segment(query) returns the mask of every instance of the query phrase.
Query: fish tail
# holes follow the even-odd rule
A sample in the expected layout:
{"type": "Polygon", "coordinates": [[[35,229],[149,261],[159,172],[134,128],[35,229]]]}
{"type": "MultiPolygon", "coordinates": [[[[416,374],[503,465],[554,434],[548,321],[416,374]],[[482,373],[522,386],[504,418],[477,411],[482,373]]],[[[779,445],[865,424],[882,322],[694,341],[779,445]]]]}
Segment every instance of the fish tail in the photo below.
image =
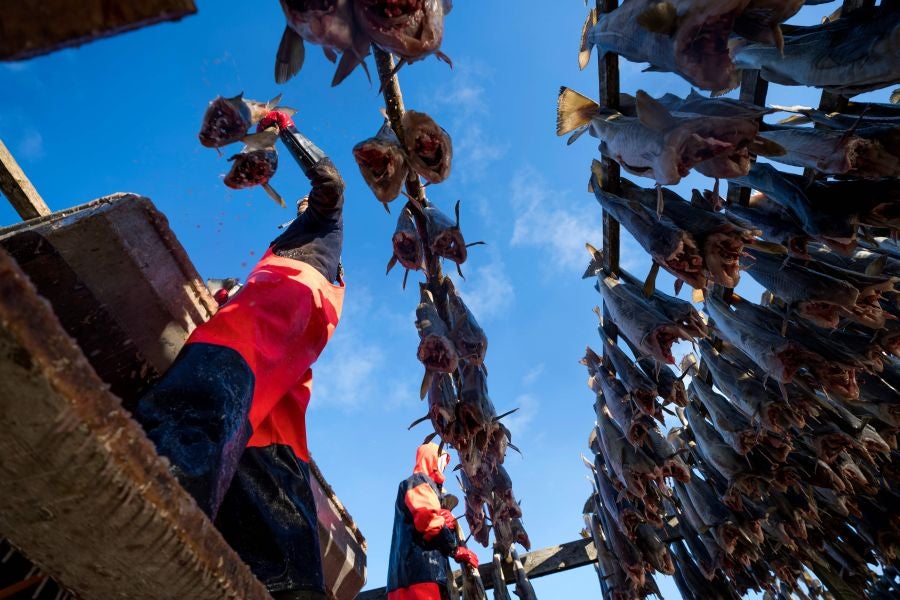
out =
{"type": "Polygon", "coordinates": [[[579,52],[578,56],[579,66],[581,70],[585,69],[589,63],[591,52],[593,45],[588,38],[589,33],[598,20],[596,9],[591,9],[583,26],[581,34],[579,52]]]}
{"type": "Polygon", "coordinates": [[[600,105],[589,98],[567,87],[562,86],[558,99],[557,124],[557,135],[561,136],[578,129],[586,127],[594,117],[600,114],[600,105]]]}

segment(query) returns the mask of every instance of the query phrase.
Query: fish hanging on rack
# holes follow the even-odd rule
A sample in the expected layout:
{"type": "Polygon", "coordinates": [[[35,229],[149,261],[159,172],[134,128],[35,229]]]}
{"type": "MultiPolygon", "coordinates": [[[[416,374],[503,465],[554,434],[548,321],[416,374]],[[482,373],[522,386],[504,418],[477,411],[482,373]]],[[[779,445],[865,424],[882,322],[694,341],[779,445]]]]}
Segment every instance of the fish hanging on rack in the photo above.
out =
{"type": "Polygon", "coordinates": [[[449,177],[453,152],[451,139],[448,133],[442,128],[427,114],[407,109],[402,116],[403,142],[411,168],[428,182],[434,184],[443,182],[449,177]]]}
{"type": "Polygon", "coordinates": [[[679,74],[692,84],[707,90],[731,89],[738,84],[738,78],[729,54],[728,42],[735,25],[735,21],[750,4],[750,0],[725,0],[712,3],[701,0],[675,0],[664,2],[649,0],[628,0],[612,12],[599,15],[596,25],[584,28],[582,48],[597,47],[601,55],[611,52],[637,63],[646,62],[651,64],[653,70],[668,71],[679,74]]]}
{"type": "Polygon", "coordinates": [[[280,84],[288,81],[300,71],[305,59],[305,41],[321,46],[328,60],[335,63],[339,52],[342,56],[332,81],[332,87],[339,84],[360,64],[369,76],[364,58],[369,52],[370,40],[363,30],[355,25],[353,14],[353,2],[349,0],[319,0],[315,2],[302,2],[295,0],[280,0],[286,20],[286,26],[276,55],[275,70],[275,81],[280,84]]]}
{"type": "Polygon", "coordinates": [[[378,200],[384,204],[386,209],[388,204],[398,197],[406,180],[409,171],[405,154],[400,143],[387,120],[376,135],[355,145],[352,151],[363,178],[378,200]]]}
{"type": "Polygon", "coordinates": [[[400,61],[394,70],[395,74],[403,65],[415,62],[433,54],[443,61],[452,64],[450,60],[440,49],[444,31],[444,18],[452,9],[452,0],[353,0],[353,8],[357,24],[374,43],[386,51],[399,57],[400,61]]]}
{"type": "Polygon", "coordinates": [[[741,69],[759,69],[762,77],[767,81],[783,85],[803,85],[821,88],[827,91],[849,96],[894,84],[900,81],[900,61],[896,60],[899,51],[900,11],[894,6],[860,8],[833,22],[805,27],[798,26],[786,28],[783,52],[776,47],[754,43],[736,46],[732,52],[736,66],[741,69]]]}

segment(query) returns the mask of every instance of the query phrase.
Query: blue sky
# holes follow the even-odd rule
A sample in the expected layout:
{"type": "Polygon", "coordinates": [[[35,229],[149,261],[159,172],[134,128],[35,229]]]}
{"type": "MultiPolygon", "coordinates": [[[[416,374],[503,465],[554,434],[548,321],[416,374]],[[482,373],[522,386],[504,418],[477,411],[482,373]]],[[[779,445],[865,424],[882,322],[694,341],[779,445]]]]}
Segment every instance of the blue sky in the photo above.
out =
{"type": "MultiPolygon", "coordinates": [[[[363,183],[350,151],[354,144],[379,130],[381,99],[360,71],[337,88],[329,88],[333,66],[312,46],[301,74],[283,87],[274,85],[272,61],[285,22],[277,2],[200,1],[198,15],[24,62],[0,66],[0,135],[52,209],[64,209],[120,190],[146,195],[163,211],[203,277],[244,276],[292,213],[276,206],[261,189],[233,191],[221,184],[229,156],[241,146],[224,149],[224,157],[199,145],[196,137],[206,104],[217,95],[244,94],[260,101],[284,92],[284,104],[297,108],[296,124],[335,160],[347,183],[345,262],[347,289],[344,316],[336,334],[317,365],[308,424],[311,452],[368,539],[369,588],[384,585],[396,484],[411,472],[415,447],[428,432],[426,424],[407,432],[406,426],[426,411],[417,394],[423,371],[415,357],[417,285],[401,290],[402,270],[384,276],[394,224],[363,183]]],[[[596,61],[583,73],[577,67],[578,36],[587,9],[575,2],[543,3],[459,2],[447,20],[443,49],[454,61],[454,70],[432,58],[405,68],[400,77],[407,107],[428,112],[454,136],[454,172],[447,183],[429,188],[429,197],[447,212],[461,198],[463,231],[469,241],[484,240],[489,245],[472,248],[460,287],[489,337],[490,392],[499,412],[520,408],[507,422],[525,458],[511,453],[507,462],[534,549],[570,541],[579,537],[582,506],[590,490],[581,458],[594,419],[586,372],[578,363],[587,344],[597,347],[594,282],[580,280],[587,260],[584,242],[600,243],[600,209],[585,189],[597,141],[586,137],[570,148],[555,135],[555,102],[560,84],[597,96],[596,61]]],[[[596,597],[600,590],[591,567],[534,581],[542,600],[596,597]]],[[[623,63],[622,90],[686,94],[690,86],[674,75],[640,73],[641,66],[623,63]]],[[[283,151],[281,168],[271,183],[291,204],[308,191],[308,183],[283,151]]],[[[816,104],[817,92],[773,87],[770,102],[816,104]]],[[[637,274],[646,273],[650,258],[626,239],[622,263],[637,274]]],[[[801,21],[810,24],[834,8],[828,5],[803,11],[801,21]]],[[[0,203],[0,225],[18,220],[6,203],[0,203]]],[[[666,598],[680,597],[672,584],[659,579],[666,598]]],[[[711,184],[693,175],[679,190],[711,184]]],[[[660,285],[671,291],[671,280],[662,275],[660,285]]]]}

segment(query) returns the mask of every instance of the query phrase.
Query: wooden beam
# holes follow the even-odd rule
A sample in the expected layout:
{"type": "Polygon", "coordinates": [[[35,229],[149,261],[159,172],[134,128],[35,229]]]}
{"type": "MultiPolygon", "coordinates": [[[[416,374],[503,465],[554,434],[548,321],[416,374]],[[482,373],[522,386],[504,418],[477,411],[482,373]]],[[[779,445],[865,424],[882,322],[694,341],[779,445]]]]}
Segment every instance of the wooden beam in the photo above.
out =
{"type": "Polygon", "coordinates": [[[159,457],[149,439],[98,377],[74,341],[66,334],[50,307],[11,257],[0,249],[0,480],[0,529],[10,542],[83,600],[190,598],[194,600],[270,600],[269,595],[169,471],[168,462],[159,457]]]}
{"type": "Polygon", "coordinates": [[[0,139],[0,189],[23,220],[27,220],[51,214],[50,210],[13,157],[11,152],[0,139]]]}
{"type": "Polygon", "coordinates": [[[120,0],[81,0],[74,4],[69,0],[17,0],[13,2],[4,2],[0,18],[0,61],[22,60],[68,47],[76,46],[99,39],[165,21],[176,20],[196,12],[195,0],[142,0],[138,2],[128,2],[120,0]]]}
{"type": "MultiPolygon", "coordinates": [[[[581,539],[571,542],[534,551],[520,556],[527,576],[531,580],[592,564],[597,562],[597,553],[592,541],[588,539],[581,539]]],[[[493,589],[493,575],[494,567],[492,563],[486,563],[479,566],[479,570],[485,589],[493,589]]],[[[355,600],[385,600],[387,596],[386,587],[361,592],[355,600]]],[[[515,582],[515,575],[510,564],[504,563],[503,568],[504,581],[509,584],[515,582]]],[[[461,578],[461,571],[455,571],[454,575],[459,582],[461,578]]]]}

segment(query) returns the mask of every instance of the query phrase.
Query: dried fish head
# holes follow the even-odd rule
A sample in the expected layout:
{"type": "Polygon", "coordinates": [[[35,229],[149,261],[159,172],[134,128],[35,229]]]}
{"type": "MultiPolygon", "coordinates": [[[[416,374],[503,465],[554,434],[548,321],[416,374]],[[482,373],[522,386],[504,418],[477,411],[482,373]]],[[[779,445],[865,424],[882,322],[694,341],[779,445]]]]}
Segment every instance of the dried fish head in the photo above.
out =
{"type": "Polygon", "coordinates": [[[391,202],[399,195],[408,173],[405,156],[394,133],[387,121],[376,136],[359,143],[353,149],[353,154],[362,176],[378,200],[383,203],[391,202]]]}
{"type": "Polygon", "coordinates": [[[402,118],[403,134],[403,142],[412,168],[429,183],[441,183],[449,177],[452,160],[452,142],[448,133],[443,129],[427,114],[410,110],[404,113],[402,118]]]}
{"type": "Polygon", "coordinates": [[[400,213],[395,231],[392,238],[392,242],[394,255],[404,268],[411,270],[418,270],[422,268],[424,257],[424,249],[422,241],[414,222],[412,214],[408,208],[403,208],[400,213]]]}
{"type": "Polygon", "coordinates": [[[449,6],[440,0],[355,0],[354,7],[356,22],[375,44],[399,57],[409,64],[430,54],[438,52],[443,38],[443,23],[445,11],[449,6]]]}

